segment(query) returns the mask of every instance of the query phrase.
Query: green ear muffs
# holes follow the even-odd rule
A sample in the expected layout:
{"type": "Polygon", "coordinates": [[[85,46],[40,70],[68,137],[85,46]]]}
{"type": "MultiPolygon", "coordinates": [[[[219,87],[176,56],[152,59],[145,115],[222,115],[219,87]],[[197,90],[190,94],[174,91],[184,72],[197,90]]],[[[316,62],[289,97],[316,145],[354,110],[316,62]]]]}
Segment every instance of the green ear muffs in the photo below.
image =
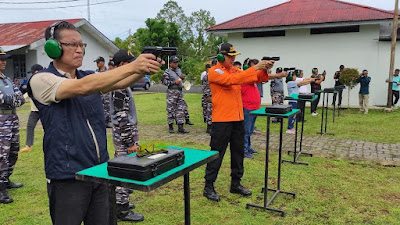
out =
{"type": "Polygon", "coordinates": [[[247,70],[249,68],[249,64],[248,66],[247,64],[243,66],[243,70],[247,70]]]}
{"type": "Polygon", "coordinates": [[[217,57],[218,62],[224,62],[225,60],[224,55],[222,54],[217,54],[216,59],[217,57]]]}
{"type": "Polygon", "coordinates": [[[50,39],[48,40],[47,40],[44,47],[45,49],[46,54],[51,58],[53,59],[57,59],[57,58],[61,57],[62,53],[62,49],[59,43],[59,42],[54,39],[50,39]]]}

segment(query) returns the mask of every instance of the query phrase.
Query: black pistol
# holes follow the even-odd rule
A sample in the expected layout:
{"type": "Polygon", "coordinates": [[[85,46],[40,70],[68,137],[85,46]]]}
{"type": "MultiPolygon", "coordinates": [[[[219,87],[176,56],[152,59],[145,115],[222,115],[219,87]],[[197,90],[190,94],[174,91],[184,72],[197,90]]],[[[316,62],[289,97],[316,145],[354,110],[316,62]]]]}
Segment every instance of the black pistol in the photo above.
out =
{"type": "Polygon", "coordinates": [[[262,60],[267,60],[268,61],[272,60],[275,61],[279,61],[280,59],[280,57],[263,57],[262,60]]]}
{"type": "Polygon", "coordinates": [[[142,54],[147,53],[149,53],[154,55],[157,57],[168,56],[172,56],[177,54],[178,48],[176,47],[152,47],[148,46],[143,49],[142,54]]]}

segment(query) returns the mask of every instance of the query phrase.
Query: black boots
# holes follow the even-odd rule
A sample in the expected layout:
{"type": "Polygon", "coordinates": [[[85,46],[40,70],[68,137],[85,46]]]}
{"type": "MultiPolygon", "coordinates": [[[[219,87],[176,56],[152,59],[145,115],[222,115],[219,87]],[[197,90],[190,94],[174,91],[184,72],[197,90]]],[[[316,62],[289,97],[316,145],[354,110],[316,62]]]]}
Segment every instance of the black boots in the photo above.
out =
{"type": "Polygon", "coordinates": [[[211,125],[207,124],[206,134],[207,133],[211,135],[211,125]]]}
{"type": "Polygon", "coordinates": [[[169,126],[169,133],[174,133],[173,124],[168,124],[169,126]]]}
{"type": "Polygon", "coordinates": [[[191,125],[195,125],[188,119],[186,119],[186,124],[191,125]]]}
{"type": "Polygon", "coordinates": [[[11,203],[12,201],[13,203],[13,199],[9,196],[7,191],[6,188],[6,184],[2,183],[4,184],[0,184],[0,203],[7,204],[11,203]]]}
{"type": "Polygon", "coordinates": [[[183,128],[183,124],[178,124],[178,133],[184,133],[182,134],[187,133],[189,133],[189,131],[187,131],[183,128]]]}
{"type": "Polygon", "coordinates": [[[203,196],[210,200],[218,202],[220,201],[220,197],[219,196],[216,192],[214,188],[213,184],[210,184],[206,183],[204,189],[203,196]]]}
{"type": "Polygon", "coordinates": [[[23,187],[23,184],[21,183],[15,183],[9,180],[6,184],[6,188],[8,189],[17,188],[23,187]]]}
{"type": "Polygon", "coordinates": [[[253,193],[251,191],[243,187],[240,183],[240,181],[232,181],[230,189],[231,194],[232,193],[241,194],[243,196],[249,196],[253,193]]]}
{"type": "Polygon", "coordinates": [[[130,210],[129,206],[130,204],[126,203],[128,204],[117,204],[117,216],[118,220],[123,221],[139,222],[144,220],[144,216],[140,214],[136,213],[130,210]]]}

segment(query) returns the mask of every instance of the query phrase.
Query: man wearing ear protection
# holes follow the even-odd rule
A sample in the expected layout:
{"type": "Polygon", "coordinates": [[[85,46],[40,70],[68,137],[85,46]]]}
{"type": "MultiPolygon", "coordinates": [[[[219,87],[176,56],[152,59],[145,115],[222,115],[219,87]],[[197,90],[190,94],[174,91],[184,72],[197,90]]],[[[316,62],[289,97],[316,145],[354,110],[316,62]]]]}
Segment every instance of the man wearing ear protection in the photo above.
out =
{"type": "Polygon", "coordinates": [[[100,93],[105,93],[115,90],[127,88],[147,74],[155,74],[163,63],[152,54],[142,54],[135,61],[112,70],[97,74],[92,71],[77,70],[82,64],[84,52],[86,45],[82,40],[81,34],[73,24],[63,21],[48,27],[45,32],[46,43],[45,48],[47,55],[53,59],[48,68],[32,76],[28,84],[28,93],[39,110],[40,118],[45,132],[43,143],[44,160],[51,219],[53,224],[61,225],[80,224],[104,225],[109,224],[108,185],[75,180],[75,173],[82,170],[105,162],[109,159],[107,149],[106,125],[104,121],[104,112],[100,93]]]}
{"type": "Polygon", "coordinates": [[[234,67],[235,57],[239,54],[231,44],[227,43],[223,43],[219,47],[217,58],[219,63],[209,69],[208,79],[212,95],[212,125],[210,146],[212,150],[219,150],[219,158],[207,164],[205,175],[205,185],[203,195],[210,200],[219,202],[220,198],[213,187],[215,182],[225,154],[228,143],[230,143],[231,157],[231,183],[230,192],[240,194],[247,197],[253,193],[242,186],[241,181],[244,171],[243,165],[244,153],[244,121],[243,108],[241,94],[241,84],[268,81],[268,76],[267,69],[273,67],[274,61],[262,61],[256,65],[244,71],[241,71],[234,67]]]}
{"type": "Polygon", "coordinates": [[[8,194],[7,189],[16,188],[20,188],[24,184],[11,182],[9,178],[12,174],[15,165],[18,158],[19,145],[19,119],[16,113],[16,108],[25,103],[25,100],[22,93],[19,89],[12,81],[12,80],[3,73],[6,67],[6,60],[10,55],[6,54],[2,48],[0,48],[0,157],[0,204],[7,204],[13,202],[13,200],[8,194]]]}
{"type": "Polygon", "coordinates": [[[325,79],[326,72],[325,71],[321,74],[318,74],[318,68],[313,68],[311,78],[315,78],[315,82],[314,80],[311,84],[311,93],[314,93],[318,96],[316,100],[312,102],[311,103],[311,115],[314,116],[318,115],[317,110],[320,98],[320,92],[317,91],[321,90],[321,84],[325,79]]]}

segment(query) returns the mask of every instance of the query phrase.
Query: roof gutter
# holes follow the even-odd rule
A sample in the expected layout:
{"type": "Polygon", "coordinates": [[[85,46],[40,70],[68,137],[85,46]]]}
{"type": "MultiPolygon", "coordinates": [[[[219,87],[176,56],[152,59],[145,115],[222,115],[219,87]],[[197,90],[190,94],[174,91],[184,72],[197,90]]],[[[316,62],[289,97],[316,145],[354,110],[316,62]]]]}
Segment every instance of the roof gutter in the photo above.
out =
{"type": "Polygon", "coordinates": [[[233,33],[257,32],[271,31],[282,30],[288,30],[303,29],[310,28],[308,29],[317,28],[324,28],[342,26],[366,25],[377,24],[379,25],[392,22],[392,19],[386,19],[382,20],[358,21],[341,22],[327,23],[310,24],[296,25],[292,25],[276,26],[266,27],[238,29],[214,30],[207,30],[207,33],[223,37],[227,37],[228,34],[233,33]]]}

